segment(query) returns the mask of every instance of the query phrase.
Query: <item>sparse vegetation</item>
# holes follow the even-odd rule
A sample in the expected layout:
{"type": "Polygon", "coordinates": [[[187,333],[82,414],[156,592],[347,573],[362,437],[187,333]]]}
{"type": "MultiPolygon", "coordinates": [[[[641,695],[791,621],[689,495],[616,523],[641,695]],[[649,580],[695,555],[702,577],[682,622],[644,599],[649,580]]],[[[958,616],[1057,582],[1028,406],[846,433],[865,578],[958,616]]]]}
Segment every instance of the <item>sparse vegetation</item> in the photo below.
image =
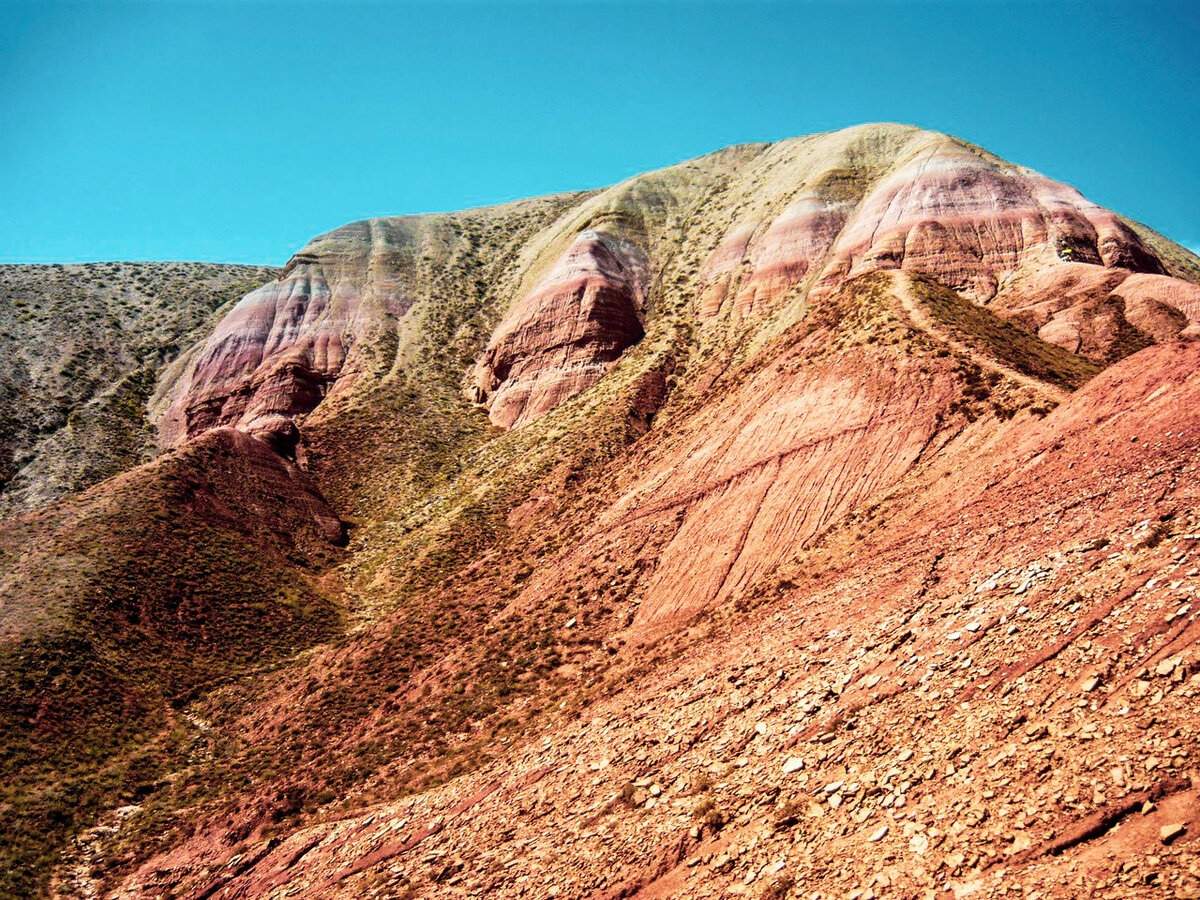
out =
{"type": "Polygon", "coordinates": [[[727,823],[727,817],[715,799],[711,797],[707,797],[699,802],[693,807],[692,814],[701,824],[711,832],[719,831],[727,823]]]}
{"type": "MultiPolygon", "coordinates": [[[[1044,341],[982,307],[964,298],[926,275],[913,275],[911,281],[914,291],[936,321],[947,327],[967,344],[1025,374],[1069,390],[1078,388],[1101,370],[1103,366],[1044,341]]],[[[983,394],[986,388],[977,384],[971,388],[977,394],[983,394]]]]}
{"type": "MultiPolygon", "coordinates": [[[[344,262],[368,246],[386,309],[354,349],[353,378],[301,421],[305,470],[352,528],[349,552],[318,543],[297,511],[317,501],[246,481],[263,461],[192,448],[0,528],[0,568],[15,599],[0,606],[0,755],[9,782],[0,788],[0,894],[37,897],[70,838],[100,814],[136,802],[141,812],[105,839],[93,873],[111,885],[155,855],[199,835],[233,856],[284,839],[299,827],[348,815],[491,767],[548,722],[607,728],[594,703],[618,695],[631,681],[683,668],[687,651],[707,640],[737,640],[736,628],[788,597],[787,617],[771,630],[793,629],[814,639],[796,643],[743,692],[764,724],[780,710],[765,694],[819,675],[820,687],[801,706],[816,734],[805,801],[778,803],[797,781],[738,794],[750,772],[779,774],[778,759],[732,764],[732,751],[755,739],[748,705],[716,709],[705,686],[680,722],[646,746],[696,767],[646,777],[638,747],[571,758],[601,792],[579,800],[587,824],[612,825],[691,807],[692,825],[712,835],[733,822],[786,839],[806,830],[813,788],[830,753],[871,753],[877,735],[867,719],[899,679],[878,685],[848,716],[837,698],[855,697],[869,668],[839,681],[848,648],[833,645],[834,661],[814,658],[838,641],[805,602],[840,589],[847,565],[871,576],[851,593],[889,606],[875,542],[923,509],[881,478],[835,513],[830,525],[777,569],[657,642],[637,636],[648,584],[661,574],[662,553],[695,506],[684,488],[657,494],[698,431],[720,430],[703,412],[763,374],[812,372],[832,388],[815,417],[830,416],[815,446],[774,435],[753,438],[777,469],[798,455],[820,453],[830,440],[858,443],[859,421],[904,433],[910,402],[850,416],[847,437],[836,429],[877,366],[933,371],[937,408],[933,437],[911,466],[911,482],[939,481],[957,505],[954,434],[946,408],[961,387],[957,410],[976,421],[991,408],[999,420],[1012,417],[1028,400],[982,356],[1067,388],[1100,371],[928,280],[918,280],[921,300],[939,322],[979,353],[968,356],[911,329],[897,310],[892,272],[847,278],[836,290],[809,296],[807,280],[782,290],[777,307],[700,322],[694,306],[704,271],[703,252],[677,256],[682,234],[701,233],[710,251],[733,225],[716,201],[730,180],[682,169],[646,176],[609,193],[548,198],[498,209],[359,225],[344,262]],[[531,423],[503,434],[464,398],[464,376],[508,306],[580,228],[614,228],[650,243],[662,264],[644,308],[645,334],[596,385],[531,423]],[[615,498],[625,498],[620,542],[607,539],[615,498]],[[652,408],[639,406],[639,390],[666,385],[652,408]],[[705,760],[712,733],[738,728],[705,760]],[[212,480],[243,486],[214,498],[212,480]]],[[[185,349],[208,321],[226,286],[216,287],[186,317],[172,307],[200,273],[167,264],[66,269],[50,298],[55,309],[70,287],[90,339],[62,349],[36,387],[48,404],[44,419],[0,417],[19,446],[7,477],[40,472],[50,450],[84,450],[54,469],[56,490],[76,491],[151,456],[145,409],[165,362],[185,349]],[[89,341],[144,326],[153,336],[109,367],[89,341]]],[[[882,170],[836,166],[809,185],[823,197],[853,204],[882,170]]],[[[354,889],[416,895],[455,871],[369,872],[354,889]]],[[[29,343],[28,320],[54,335],[34,293],[17,292],[1,339],[29,343]]],[[[941,579],[961,597],[954,567],[929,573],[918,587],[923,610],[937,610],[941,579]]],[[[853,636],[861,659],[926,621],[894,622],[867,642],[853,636]]],[[[790,875],[759,876],[762,897],[784,897],[795,891],[790,875]]],[[[976,450],[1004,433],[985,417],[976,450]]],[[[697,496],[726,490],[698,478],[697,496]]],[[[821,808],[826,824],[839,824],[835,805],[821,808]]],[[[1170,535],[1164,519],[1143,540],[1170,535]]],[[[669,688],[678,697],[706,679],[669,688]]]]}
{"type": "Polygon", "coordinates": [[[37,552],[21,551],[30,527],[22,521],[0,529],[0,552],[29,584],[48,587],[33,606],[24,597],[11,597],[2,620],[10,639],[0,650],[0,756],[7,776],[0,795],[0,895],[39,897],[44,876],[67,836],[90,821],[105,803],[138,801],[160,790],[158,780],[181,761],[198,738],[172,710],[198,687],[261,669],[337,631],[338,610],[311,584],[293,549],[262,542],[263,536],[212,524],[188,509],[182,499],[210,473],[201,458],[169,459],[159,472],[129,481],[110,495],[100,494],[58,508],[52,520],[42,522],[37,552]]]}
{"type": "Polygon", "coordinates": [[[220,309],[276,275],[278,270],[259,266],[225,266],[190,263],[117,263],[58,266],[0,265],[0,378],[0,516],[34,508],[87,487],[152,457],[156,451],[145,406],[163,366],[198,339],[220,309]]]}
{"type": "Polygon", "coordinates": [[[1172,532],[1172,522],[1173,516],[1169,515],[1152,523],[1146,535],[1142,539],[1139,544],[1139,548],[1152,549],[1160,545],[1172,532]]]}
{"type": "Polygon", "coordinates": [[[765,900],[782,900],[789,895],[795,884],[794,878],[786,873],[775,877],[768,881],[762,892],[761,897],[765,900]]]}

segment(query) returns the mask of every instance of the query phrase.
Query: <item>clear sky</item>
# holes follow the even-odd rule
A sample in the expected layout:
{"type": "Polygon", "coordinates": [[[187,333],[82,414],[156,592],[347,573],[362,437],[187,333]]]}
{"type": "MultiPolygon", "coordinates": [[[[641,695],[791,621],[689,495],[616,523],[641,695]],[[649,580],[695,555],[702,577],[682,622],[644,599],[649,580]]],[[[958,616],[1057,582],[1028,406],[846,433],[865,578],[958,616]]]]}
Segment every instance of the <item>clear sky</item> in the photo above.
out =
{"type": "Polygon", "coordinates": [[[1140,220],[1194,248],[1200,245],[1200,20],[1194,3],[910,2],[539,2],[535,3],[157,2],[64,4],[0,0],[0,261],[197,260],[281,263],[310,237],[357,218],[465,208],[558,191],[601,186],[734,143],[772,140],[872,121],[904,122],[949,132],[1078,187],[1090,198],[1140,220]]]}

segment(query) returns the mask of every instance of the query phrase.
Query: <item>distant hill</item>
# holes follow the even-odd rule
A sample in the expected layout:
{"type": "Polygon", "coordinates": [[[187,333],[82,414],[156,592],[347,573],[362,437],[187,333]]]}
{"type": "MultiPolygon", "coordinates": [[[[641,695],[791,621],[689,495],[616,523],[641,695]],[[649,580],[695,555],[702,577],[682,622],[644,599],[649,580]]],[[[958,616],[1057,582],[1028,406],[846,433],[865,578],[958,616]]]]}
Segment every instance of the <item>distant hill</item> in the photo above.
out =
{"type": "Polygon", "coordinates": [[[0,265],[0,356],[6,361],[0,372],[0,515],[24,511],[78,491],[148,459],[157,453],[153,430],[147,427],[145,408],[163,366],[202,337],[220,315],[222,308],[278,274],[277,268],[191,263],[99,263],[62,265],[0,265]]]}

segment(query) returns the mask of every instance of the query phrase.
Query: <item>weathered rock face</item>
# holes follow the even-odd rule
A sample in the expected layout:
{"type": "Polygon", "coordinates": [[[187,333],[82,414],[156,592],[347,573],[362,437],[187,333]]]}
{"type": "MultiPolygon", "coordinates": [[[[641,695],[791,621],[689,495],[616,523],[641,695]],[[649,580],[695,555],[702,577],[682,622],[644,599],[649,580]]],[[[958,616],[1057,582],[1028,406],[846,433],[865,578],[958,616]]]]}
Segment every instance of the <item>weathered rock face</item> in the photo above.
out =
{"type": "Polygon", "coordinates": [[[886,268],[926,273],[977,302],[992,304],[1032,325],[1047,340],[1101,360],[1130,345],[1132,331],[1143,332],[1146,342],[1174,337],[1195,321],[1197,286],[1166,276],[1162,263],[1133,230],[1111,212],[1087,201],[1073,188],[1007,164],[959,143],[916,138],[895,158],[894,167],[859,198],[836,181],[798,170],[795,179],[808,187],[777,218],[738,222],[706,261],[696,306],[702,321],[716,316],[733,294],[732,312],[741,317],[771,310],[815,279],[819,291],[833,290],[846,277],[886,268]],[[1064,290],[1079,302],[1064,302],[1064,290]]]}
{"type": "Polygon", "coordinates": [[[176,445],[215,427],[230,426],[261,435],[273,423],[288,431],[288,423],[313,411],[330,392],[347,393],[358,371],[356,349],[364,339],[376,339],[408,310],[410,303],[400,271],[410,261],[421,231],[435,226],[401,218],[353,223],[315,239],[290,260],[280,279],[248,294],[222,320],[172,384],[159,427],[162,443],[176,445]]]}
{"type": "Polygon", "coordinates": [[[778,218],[774,220],[750,251],[748,258],[751,274],[736,297],[736,313],[746,316],[769,309],[779,298],[800,285],[807,274],[822,262],[847,220],[847,204],[829,201],[815,195],[809,195],[792,202],[778,218]]]}
{"type": "Polygon", "coordinates": [[[262,287],[242,300],[218,327],[200,355],[178,413],[183,434],[190,437],[216,426],[231,425],[252,429],[257,421],[278,415],[293,416],[313,410],[344,365],[348,341],[347,321],[358,299],[348,290],[335,299],[322,272],[306,264],[279,282],[262,287]]]}
{"type": "Polygon", "coordinates": [[[738,269],[745,264],[747,249],[756,232],[753,225],[745,225],[734,230],[708,258],[703,269],[701,285],[696,302],[696,311],[702,321],[714,317],[721,311],[729,291],[730,283],[739,276],[738,269]]]}
{"type": "Polygon", "coordinates": [[[608,235],[589,231],[582,233],[537,287],[514,306],[496,331],[474,371],[472,398],[487,407],[492,422],[506,428],[518,427],[596,383],[625,350],[643,337],[642,311],[648,284],[648,263],[644,254],[632,244],[608,235]]]}
{"type": "Polygon", "coordinates": [[[869,194],[838,242],[838,263],[853,272],[892,267],[924,272],[977,301],[987,303],[1022,266],[1035,261],[1044,264],[1060,259],[1161,274],[1161,263],[1114,214],[1091,203],[1072,188],[1030,172],[1009,167],[960,147],[937,147],[913,156],[869,194]]]}
{"type": "Polygon", "coordinates": [[[845,279],[883,269],[928,274],[974,301],[989,306],[1050,342],[1099,362],[1110,362],[1150,344],[1197,333],[1200,286],[1168,275],[1156,252],[1116,215],[1086,200],[1073,188],[1007,163],[963,143],[918,132],[895,131],[885,147],[880,133],[850,131],[822,138],[830,145],[818,154],[802,143],[790,156],[770,152],[754,182],[779,192],[790,181],[794,192],[779,214],[739,194],[739,208],[704,264],[693,304],[701,322],[767,316],[799,298],[824,296],[836,292],[845,279]]]}
{"type": "MultiPolygon", "coordinates": [[[[469,394],[501,428],[520,427],[596,383],[646,331],[646,304],[657,269],[676,252],[673,245],[715,233],[695,283],[694,310],[702,323],[766,317],[812,290],[815,295],[834,293],[846,278],[888,269],[925,273],[968,297],[1014,317],[1049,341],[1101,361],[1195,328],[1200,288],[1169,276],[1153,250],[1116,215],[1086,200],[1077,191],[942,135],[887,125],[720,153],[628,182],[591,200],[580,197],[546,233],[529,242],[514,268],[514,286],[540,271],[532,287],[519,288],[469,376],[469,394]]],[[[264,420],[304,417],[330,392],[346,393],[356,372],[355,348],[364,335],[391,330],[388,320],[405,315],[414,272],[414,248],[431,225],[419,217],[354,223],[320,238],[295,257],[283,280],[248,295],[208,339],[163,419],[162,432],[168,444],[222,424],[260,431],[264,420]]]]}
{"type": "Polygon", "coordinates": [[[677,448],[664,469],[651,468],[598,527],[603,545],[635,544],[650,532],[667,539],[658,552],[659,563],[638,613],[637,625],[653,629],[688,620],[709,607],[740,594],[801,550],[855,507],[881,496],[908,471],[938,430],[942,417],[957,395],[948,371],[914,367],[885,353],[848,353],[827,367],[797,369],[788,354],[702,416],[686,445],[677,448]]]}
{"type": "Polygon", "coordinates": [[[1200,333],[1200,287],[1175,278],[1079,263],[1062,263],[1034,273],[1017,281],[995,300],[994,307],[1044,340],[1101,362],[1153,342],[1163,342],[1200,333]]]}

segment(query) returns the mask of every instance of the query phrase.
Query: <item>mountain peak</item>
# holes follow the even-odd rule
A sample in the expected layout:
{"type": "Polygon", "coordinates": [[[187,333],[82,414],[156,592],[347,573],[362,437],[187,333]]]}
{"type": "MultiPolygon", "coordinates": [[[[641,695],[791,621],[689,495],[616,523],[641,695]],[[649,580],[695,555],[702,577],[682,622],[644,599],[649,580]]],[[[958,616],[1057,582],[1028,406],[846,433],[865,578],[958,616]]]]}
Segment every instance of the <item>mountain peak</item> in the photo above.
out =
{"type": "Polygon", "coordinates": [[[700,322],[739,322],[776,314],[791,298],[833,292],[843,280],[874,271],[898,270],[929,275],[961,295],[1024,323],[1052,343],[1094,359],[1115,359],[1117,336],[1132,329],[1160,341],[1195,327],[1196,287],[1172,278],[1152,247],[1118,216],[1086,200],[1074,189],[938,133],[902,125],[872,124],[765,145],[743,145],[638,177],[598,192],[554,197],[463,213],[366,220],[323,234],[290,260],[285,281],[250,296],[216,331],[164,421],[168,442],[211,426],[252,422],[258,416],[309,414],[344,373],[353,381],[355,348],[362,332],[391,329],[411,306],[411,276],[424,262],[457,253],[465,264],[474,248],[453,249],[456,242],[474,241],[504,221],[563,211],[520,251],[514,291],[492,301],[510,307],[476,368],[471,397],[489,406],[498,425],[521,424],[595,383],[629,346],[641,339],[651,300],[653,272],[694,248],[699,255],[692,305],[700,322]],[[1163,304],[1185,318],[1160,315],[1163,304]],[[1051,300],[1062,294],[1076,299],[1066,305],[1051,300]]]}

